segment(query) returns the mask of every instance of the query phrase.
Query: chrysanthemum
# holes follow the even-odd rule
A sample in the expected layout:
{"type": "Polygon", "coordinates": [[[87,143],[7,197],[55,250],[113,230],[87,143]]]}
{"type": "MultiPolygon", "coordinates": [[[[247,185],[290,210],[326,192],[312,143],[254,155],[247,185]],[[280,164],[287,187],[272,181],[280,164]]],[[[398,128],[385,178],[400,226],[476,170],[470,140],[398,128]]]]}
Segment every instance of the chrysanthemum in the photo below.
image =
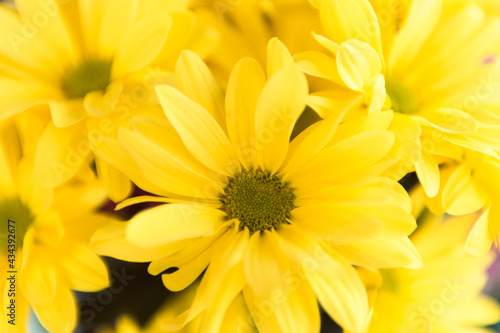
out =
{"type": "Polygon", "coordinates": [[[2,291],[2,318],[0,325],[0,332],[25,332],[29,307],[31,307],[43,326],[51,332],[68,333],[75,328],[78,316],[76,302],[72,290],[89,292],[99,290],[108,286],[108,275],[104,263],[88,246],[89,238],[95,230],[114,220],[100,214],[94,213],[105,197],[104,193],[93,178],[90,171],[84,172],[66,184],[54,190],[44,189],[33,175],[33,155],[19,142],[25,142],[30,134],[15,131],[13,127],[2,122],[0,130],[0,221],[2,228],[0,235],[0,268],[1,274],[0,287],[2,291]]]}
{"type": "Polygon", "coordinates": [[[166,288],[176,291],[186,288],[206,269],[191,308],[180,316],[169,328],[180,328],[202,313],[202,332],[217,332],[224,314],[234,298],[242,292],[256,326],[261,332],[318,332],[320,326],[317,299],[329,314],[347,330],[362,331],[369,317],[367,294],[352,265],[372,267],[419,267],[420,257],[407,237],[416,226],[410,211],[411,205],[408,195],[396,181],[378,176],[395,161],[384,158],[394,143],[394,134],[386,129],[392,118],[392,111],[380,112],[343,123],[333,117],[315,124],[290,142],[290,134],[298,117],[305,108],[308,90],[305,76],[297,69],[283,44],[274,39],[269,42],[270,57],[276,60],[268,65],[267,76],[255,60],[246,57],[238,63],[231,74],[225,98],[201,59],[191,52],[185,51],[178,61],[198,70],[192,76],[177,78],[187,83],[178,89],[168,86],[158,86],[157,92],[167,118],[162,122],[145,118],[133,118],[133,130],[122,129],[117,136],[129,156],[109,148],[107,157],[128,174],[140,173],[161,189],[160,197],[132,198],[130,202],[155,201],[171,203],[139,213],[128,224],[118,224],[102,230],[93,237],[93,246],[99,253],[135,261],[152,261],[148,270],[153,275],[161,274],[166,288]]]}
{"type": "Polygon", "coordinates": [[[420,269],[407,269],[401,268],[380,270],[379,275],[364,270],[365,282],[376,293],[372,319],[365,333],[396,332],[431,332],[435,333],[464,332],[492,332],[482,327],[496,323],[500,320],[500,306],[495,300],[481,293],[488,278],[487,270],[492,262],[493,254],[482,257],[472,257],[464,252],[463,244],[473,221],[478,215],[473,215],[444,219],[435,217],[427,212],[415,234],[410,237],[423,257],[424,267],[420,269]]]}
{"type": "Polygon", "coordinates": [[[469,253],[476,255],[484,255],[489,251],[493,243],[498,247],[498,234],[500,230],[500,191],[500,161],[490,156],[467,149],[465,161],[451,161],[441,167],[441,184],[437,197],[425,199],[432,212],[439,215],[445,213],[457,216],[479,212],[480,216],[471,231],[466,243],[466,248],[469,253]]]}
{"type": "MultiPolygon", "coordinates": [[[[210,40],[204,30],[200,31],[193,14],[187,11],[185,1],[133,0],[120,1],[112,0],[38,1],[18,0],[17,9],[4,5],[0,6],[0,60],[1,75],[0,120],[10,117],[38,104],[49,105],[52,123],[48,125],[42,136],[35,161],[36,173],[45,186],[52,187],[61,184],[72,176],[90,157],[89,139],[98,145],[100,137],[115,135],[118,127],[126,124],[129,117],[137,111],[138,105],[145,104],[154,94],[153,86],[165,79],[160,70],[172,70],[181,48],[193,48],[205,53],[210,40]]],[[[128,194],[130,187],[128,180],[114,168],[98,158],[96,162],[99,175],[112,199],[121,200],[128,194]]],[[[151,110],[141,108],[140,113],[149,115],[151,110]]]]}
{"type": "Polygon", "coordinates": [[[485,10],[478,5],[465,2],[455,2],[453,6],[443,5],[443,0],[429,1],[372,1],[372,5],[367,0],[313,1],[320,10],[324,35],[316,35],[317,40],[325,47],[325,52],[311,52],[297,55],[297,61],[307,73],[334,82],[337,86],[322,86],[311,95],[310,105],[326,116],[332,112],[336,96],[341,95],[348,100],[363,95],[368,112],[372,112],[385,103],[384,108],[393,108],[397,123],[391,125],[398,135],[405,135],[404,143],[413,145],[412,154],[403,157],[408,167],[413,166],[429,197],[435,196],[439,188],[439,164],[451,157],[463,155],[463,148],[470,148],[498,158],[499,145],[498,106],[500,68],[496,57],[500,46],[500,17],[486,15],[485,10]]]}

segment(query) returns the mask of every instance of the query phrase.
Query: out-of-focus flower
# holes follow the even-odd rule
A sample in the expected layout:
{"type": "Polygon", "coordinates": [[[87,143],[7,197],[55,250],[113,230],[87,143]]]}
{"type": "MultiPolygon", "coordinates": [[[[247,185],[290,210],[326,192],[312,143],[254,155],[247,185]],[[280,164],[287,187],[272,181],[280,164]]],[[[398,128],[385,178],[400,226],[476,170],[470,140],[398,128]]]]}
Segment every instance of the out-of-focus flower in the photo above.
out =
{"type": "Polygon", "coordinates": [[[403,155],[407,168],[393,171],[402,175],[414,168],[429,197],[434,197],[438,193],[440,181],[439,174],[439,164],[449,159],[464,160],[464,149],[472,149],[497,158],[500,150],[499,93],[500,67],[496,57],[500,46],[500,38],[497,32],[500,28],[500,17],[486,14],[484,9],[476,4],[463,3],[452,8],[442,5],[442,1],[400,1],[374,0],[371,4],[366,0],[313,1],[321,12],[324,35],[315,35],[316,39],[325,48],[325,52],[308,52],[296,55],[297,62],[306,73],[327,80],[331,85],[324,84],[311,94],[309,104],[323,116],[333,113],[338,101],[351,100],[360,94],[365,97],[358,112],[372,112],[385,103],[384,108],[392,108],[395,112],[393,128],[399,139],[412,153],[403,155]]]}
{"type": "Polygon", "coordinates": [[[345,328],[356,331],[363,329],[368,319],[368,299],[352,264],[373,267],[420,267],[420,257],[407,237],[417,225],[410,213],[411,203],[407,194],[396,181],[379,175],[395,162],[385,157],[395,141],[394,134],[386,129],[392,118],[392,111],[378,112],[339,125],[340,118],[330,117],[307,129],[290,143],[290,134],[298,117],[305,108],[308,92],[306,78],[296,67],[284,45],[273,38],[268,47],[272,61],[268,66],[268,78],[255,60],[247,58],[240,61],[231,74],[225,100],[208,69],[194,52],[184,52],[179,59],[179,65],[197,69],[196,75],[176,77],[179,89],[167,86],[157,87],[158,95],[168,119],[163,122],[142,118],[132,120],[134,130],[121,130],[118,136],[123,154],[115,146],[107,152],[127,174],[140,173],[161,188],[160,197],[131,198],[128,202],[155,201],[171,203],[138,214],[130,222],[105,228],[93,236],[93,247],[98,253],[128,260],[151,261],[149,272],[155,275],[161,273],[165,287],[175,291],[184,289],[206,269],[191,308],[176,319],[174,327],[180,328],[202,313],[200,332],[218,332],[223,315],[235,297],[242,292],[259,331],[318,332],[320,327],[317,299],[330,315],[345,328]]]}
{"type": "Polygon", "coordinates": [[[190,6],[196,13],[200,21],[204,22],[218,31],[220,37],[216,46],[206,59],[214,75],[226,81],[234,65],[243,57],[251,57],[257,59],[262,66],[266,66],[267,56],[266,45],[270,38],[277,37],[285,44],[292,54],[301,51],[319,48],[309,32],[320,29],[321,23],[319,19],[319,12],[306,0],[193,0],[190,6]]]}
{"type": "MultiPolygon", "coordinates": [[[[20,0],[16,2],[17,10],[5,5],[0,5],[0,54],[2,59],[0,67],[1,102],[0,119],[5,119],[38,104],[49,104],[52,121],[42,135],[35,160],[35,173],[45,186],[52,187],[61,184],[75,174],[81,165],[92,157],[88,139],[95,145],[100,144],[100,138],[115,135],[119,126],[127,126],[128,119],[136,112],[139,105],[141,114],[155,114],[147,105],[156,84],[162,80],[166,80],[164,71],[172,70],[181,49],[190,48],[205,54],[215,40],[201,29],[192,12],[186,10],[187,1],[132,0],[120,1],[111,0],[39,1],[20,0]]],[[[127,178],[99,157],[96,162],[99,176],[103,181],[109,196],[114,200],[122,200],[128,195],[131,187],[127,178]]]]}
{"type": "Polygon", "coordinates": [[[45,189],[33,174],[33,154],[24,149],[22,142],[26,141],[27,137],[8,122],[3,121],[1,125],[0,132],[0,221],[2,228],[0,235],[0,270],[1,274],[0,287],[3,290],[1,332],[24,332],[29,306],[33,309],[43,326],[51,332],[68,333],[75,328],[78,316],[75,298],[71,290],[90,292],[99,290],[108,286],[108,276],[106,267],[102,261],[88,246],[91,235],[98,229],[115,220],[109,217],[94,212],[103,202],[105,195],[90,171],[83,170],[74,178],[65,184],[55,189],[45,189]],[[14,304],[14,317],[10,317],[12,304],[14,304]],[[15,326],[7,321],[15,319],[15,326]]]}
{"type": "Polygon", "coordinates": [[[461,332],[493,332],[481,327],[497,323],[500,318],[500,306],[495,300],[481,293],[488,278],[487,271],[494,258],[493,254],[481,257],[472,257],[464,251],[463,244],[471,227],[478,214],[457,217],[439,218],[425,211],[419,220],[419,229],[410,237],[421,254],[424,262],[424,267],[419,269],[408,269],[402,268],[381,270],[377,272],[360,269],[360,273],[364,276],[365,284],[371,291],[374,301],[372,321],[365,333],[394,332],[434,332],[438,333],[461,332]]]}

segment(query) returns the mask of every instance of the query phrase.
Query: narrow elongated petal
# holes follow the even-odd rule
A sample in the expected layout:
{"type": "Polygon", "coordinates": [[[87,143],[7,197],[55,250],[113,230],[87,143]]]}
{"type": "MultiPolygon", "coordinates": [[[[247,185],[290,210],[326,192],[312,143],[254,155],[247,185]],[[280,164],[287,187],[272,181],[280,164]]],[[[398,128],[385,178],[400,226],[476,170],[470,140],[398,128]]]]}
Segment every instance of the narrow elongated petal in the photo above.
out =
{"type": "Polygon", "coordinates": [[[211,180],[200,176],[185,168],[182,164],[182,160],[171,151],[162,148],[154,142],[134,132],[126,130],[122,128],[119,134],[120,141],[135,161],[138,167],[149,181],[170,192],[179,195],[202,198],[216,198],[219,191],[221,191],[219,186],[211,180]]]}
{"type": "Polygon", "coordinates": [[[372,78],[381,73],[382,67],[379,55],[376,52],[370,45],[358,40],[348,40],[341,44],[338,52],[337,59],[338,70],[340,75],[347,86],[352,89],[358,91],[363,91],[365,86],[369,83],[372,78]]]}
{"type": "Polygon", "coordinates": [[[35,158],[35,174],[45,187],[54,187],[61,184],[75,174],[87,157],[90,152],[89,144],[83,126],[76,124],[74,126],[63,128],[56,128],[53,124],[49,124],[43,133],[38,143],[35,158]]]}
{"type": "Polygon", "coordinates": [[[321,16],[321,20],[328,37],[339,44],[349,39],[357,39],[369,44],[382,56],[381,38],[379,25],[377,17],[370,3],[366,0],[334,0],[330,1],[322,1],[320,12],[321,16]]]}
{"type": "Polygon", "coordinates": [[[57,285],[57,290],[53,300],[50,304],[36,305],[32,305],[34,311],[37,317],[45,328],[51,332],[60,333],[71,331],[76,327],[77,319],[76,299],[68,286],[63,283],[57,285]]]}
{"type": "Polygon", "coordinates": [[[216,233],[223,224],[225,215],[222,211],[198,205],[182,204],[167,204],[139,213],[131,220],[126,232],[126,239],[137,246],[152,247],[170,243],[185,239],[212,235],[216,233]]]}
{"type": "Polygon", "coordinates": [[[169,86],[157,86],[158,97],[166,114],[170,121],[177,131],[189,151],[201,162],[213,170],[221,174],[231,176],[240,169],[239,162],[232,149],[232,145],[224,132],[220,126],[210,113],[198,104],[190,100],[177,90],[169,86]]]}
{"type": "Polygon", "coordinates": [[[225,128],[224,105],[224,97],[215,79],[207,66],[197,54],[191,51],[183,51],[177,62],[175,70],[175,77],[176,87],[188,97],[192,100],[200,105],[207,110],[223,129],[225,128]]]}
{"type": "Polygon", "coordinates": [[[283,226],[279,233],[280,244],[285,252],[302,267],[307,278],[318,298],[320,303],[332,318],[347,330],[357,332],[363,331],[364,327],[368,324],[369,312],[367,295],[364,287],[354,268],[339,254],[331,249],[326,249],[303,234],[299,233],[291,227],[283,226]]]}
{"type": "Polygon", "coordinates": [[[278,71],[286,67],[291,66],[295,63],[292,57],[286,47],[277,37],[271,39],[268,43],[267,48],[267,75],[268,79],[278,71]]]}
{"type": "Polygon", "coordinates": [[[445,186],[443,192],[443,206],[446,212],[453,215],[463,215],[472,213],[482,208],[485,204],[485,199],[481,194],[478,185],[476,184],[471,176],[471,171],[468,166],[465,164],[458,167],[450,177],[445,186]]]}
{"type": "Polygon", "coordinates": [[[64,267],[67,278],[68,277],[70,288],[75,290],[87,292],[96,291],[106,288],[109,284],[109,280],[106,266],[100,257],[88,248],[82,244],[72,242],[72,243],[67,242],[61,252],[60,264],[64,267]]]}
{"type": "Polygon", "coordinates": [[[276,318],[268,318],[264,320],[276,321],[283,332],[315,332],[319,330],[319,314],[314,294],[304,275],[297,271],[291,274],[286,273],[291,272],[295,265],[280,249],[275,237],[270,237],[267,232],[262,235],[257,233],[252,236],[246,253],[244,265],[246,280],[253,294],[251,298],[256,300],[260,304],[272,304],[270,316],[276,318]],[[302,282],[297,286],[293,284],[297,280],[302,282]],[[292,274],[295,279],[287,278],[292,274]]]}
{"type": "Polygon", "coordinates": [[[85,118],[87,115],[83,106],[83,103],[81,99],[74,100],[61,102],[50,102],[51,117],[56,127],[65,127],[70,126],[85,118]]]}
{"type": "Polygon", "coordinates": [[[259,161],[262,168],[266,171],[274,173],[279,169],[285,158],[288,148],[290,136],[296,121],[305,108],[308,90],[307,82],[304,74],[294,67],[288,67],[279,71],[269,79],[261,94],[257,104],[255,123],[255,129],[259,161]]]}
{"type": "Polygon", "coordinates": [[[113,63],[112,74],[113,77],[119,77],[143,68],[153,61],[157,57],[164,45],[166,38],[170,20],[161,13],[157,13],[141,20],[137,21],[130,27],[128,31],[124,33],[127,38],[122,39],[118,45],[113,63]]]}
{"type": "Polygon", "coordinates": [[[245,58],[236,64],[229,78],[226,94],[226,118],[228,133],[234,150],[240,159],[243,165],[248,169],[258,167],[255,136],[255,112],[258,99],[266,83],[266,77],[261,67],[257,61],[251,58],[245,58]]]}
{"type": "Polygon", "coordinates": [[[427,196],[434,197],[438,194],[440,185],[440,181],[439,166],[434,156],[427,152],[423,151],[420,159],[415,166],[416,173],[425,191],[427,196]]]}
{"type": "Polygon", "coordinates": [[[430,0],[417,0],[412,2],[407,18],[403,26],[395,38],[388,60],[388,66],[398,73],[403,73],[408,67],[437,24],[441,13],[442,1],[430,0]],[[425,25],[421,24],[425,21],[425,25]]]}

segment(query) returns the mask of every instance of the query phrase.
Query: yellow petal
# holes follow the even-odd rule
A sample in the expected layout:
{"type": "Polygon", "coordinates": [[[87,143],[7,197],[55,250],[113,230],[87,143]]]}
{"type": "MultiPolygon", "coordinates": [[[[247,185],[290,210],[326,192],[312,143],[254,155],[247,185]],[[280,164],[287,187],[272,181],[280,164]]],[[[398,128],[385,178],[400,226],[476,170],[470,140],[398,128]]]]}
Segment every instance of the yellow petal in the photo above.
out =
{"type": "Polygon", "coordinates": [[[447,213],[454,215],[463,215],[472,213],[482,208],[485,204],[484,198],[481,194],[477,185],[471,176],[471,171],[467,165],[463,164],[457,168],[447,181],[442,194],[443,206],[447,213]]]}
{"type": "Polygon", "coordinates": [[[415,269],[423,267],[422,258],[412,242],[406,237],[392,237],[376,236],[371,238],[350,244],[340,245],[332,245],[337,251],[349,260],[353,265],[378,268],[392,268],[403,267],[415,269]]]}
{"type": "Polygon", "coordinates": [[[282,248],[295,262],[301,266],[320,303],[329,315],[346,330],[362,332],[368,322],[369,313],[368,298],[364,287],[356,271],[345,259],[332,249],[326,249],[303,234],[298,232],[291,226],[283,226],[279,232],[279,237],[282,248]]]}
{"type": "Polygon", "coordinates": [[[310,286],[305,280],[305,276],[298,271],[291,271],[295,265],[281,250],[275,236],[271,238],[266,231],[264,234],[256,233],[251,237],[247,250],[244,263],[245,275],[248,284],[253,294],[251,298],[260,304],[270,304],[269,315],[276,318],[271,319],[265,318],[264,320],[275,320],[283,332],[318,332],[320,326],[319,313],[315,296],[310,286]],[[299,286],[293,284],[302,280],[299,286]]]}
{"type": "Polygon", "coordinates": [[[317,123],[300,133],[291,143],[289,149],[289,155],[282,169],[286,172],[297,168],[308,162],[323,149],[334,135],[343,117],[348,110],[344,109],[340,113],[332,115],[328,118],[317,123]]]}
{"type": "Polygon", "coordinates": [[[137,133],[121,128],[118,136],[120,141],[137,164],[138,168],[142,171],[143,175],[152,183],[166,191],[180,195],[201,198],[216,198],[221,189],[218,183],[198,175],[184,167],[182,162],[174,152],[163,148],[153,141],[137,133]]]}
{"type": "Polygon", "coordinates": [[[139,187],[151,193],[164,196],[172,194],[166,190],[147,180],[147,179],[141,172],[134,159],[130,156],[125,148],[120,143],[118,139],[106,138],[101,138],[96,141],[91,141],[91,147],[97,157],[102,159],[122,172],[139,187]]]}
{"type": "Polygon", "coordinates": [[[67,242],[63,247],[59,249],[59,259],[68,279],[70,288],[79,291],[88,292],[97,291],[108,287],[109,283],[107,269],[101,258],[87,247],[82,244],[74,242],[67,242]]]}
{"type": "Polygon", "coordinates": [[[358,40],[351,39],[343,42],[340,46],[337,58],[338,71],[343,80],[348,87],[356,91],[363,91],[365,86],[373,77],[381,73],[382,67],[379,56],[376,52],[370,45],[358,40]]]}
{"type": "Polygon", "coordinates": [[[170,20],[161,13],[157,13],[135,22],[128,30],[123,32],[126,37],[121,40],[117,47],[112,69],[112,77],[120,77],[132,72],[143,68],[152,62],[159,54],[165,42],[170,20]]]}
{"type": "Polygon", "coordinates": [[[235,152],[246,169],[257,168],[258,166],[255,142],[255,112],[258,99],[266,83],[266,77],[261,67],[257,61],[251,58],[245,58],[237,63],[231,73],[228,83],[226,94],[226,118],[228,133],[235,152]]]}
{"type": "Polygon", "coordinates": [[[294,65],[294,61],[288,50],[284,44],[276,37],[270,39],[267,45],[267,77],[269,78],[277,72],[282,69],[286,67],[294,65]]]}
{"type": "Polygon", "coordinates": [[[375,13],[370,3],[365,0],[335,0],[331,1],[322,1],[320,12],[322,24],[329,38],[339,44],[349,39],[357,39],[371,45],[378,53],[382,58],[382,50],[379,24],[375,13]]]}
{"type": "Polygon", "coordinates": [[[87,116],[87,114],[80,99],[61,102],[51,102],[50,104],[51,116],[55,126],[58,127],[65,127],[73,125],[87,116]]]}
{"type": "Polygon", "coordinates": [[[482,256],[486,255],[491,248],[493,242],[493,238],[489,230],[490,207],[482,213],[480,217],[476,222],[467,239],[466,244],[466,248],[467,252],[473,255],[478,256],[482,256]]]}
{"type": "Polygon", "coordinates": [[[214,248],[213,245],[220,237],[223,232],[221,229],[221,232],[211,237],[204,237],[192,242],[187,246],[175,253],[164,258],[151,262],[148,268],[148,272],[153,275],[157,275],[163,272],[162,280],[167,289],[177,292],[183,290],[194,282],[206,268],[209,265],[214,248]],[[168,269],[177,269],[172,272],[164,272],[168,269]]]}
{"type": "Polygon", "coordinates": [[[97,173],[99,179],[103,185],[109,198],[115,202],[121,201],[128,197],[131,193],[132,189],[132,185],[129,179],[120,171],[102,159],[96,158],[95,161],[97,173]]]}
{"type": "Polygon", "coordinates": [[[185,95],[208,111],[217,122],[221,128],[225,129],[224,102],[224,97],[220,88],[217,82],[207,66],[199,56],[195,52],[184,50],[181,54],[177,62],[175,70],[175,79],[176,87],[185,95]]]}
{"type": "Polygon", "coordinates": [[[328,117],[340,114],[345,110],[350,110],[360,105],[363,101],[364,94],[352,91],[346,88],[345,89],[327,90],[311,93],[308,98],[307,104],[323,118],[328,118],[328,117]]]}
{"type": "Polygon", "coordinates": [[[460,110],[449,108],[440,108],[423,113],[414,118],[423,125],[431,126],[447,133],[471,133],[476,131],[478,127],[478,124],[472,116],[465,112],[460,110]]]}
{"type": "Polygon", "coordinates": [[[35,245],[30,251],[29,256],[24,266],[21,271],[23,278],[19,280],[19,286],[22,293],[29,301],[33,305],[44,305],[49,304],[54,300],[57,289],[58,280],[57,271],[53,261],[48,258],[47,254],[35,245]]]}
{"type": "Polygon", "coordinates": [[[190,100],[177,90],[171,87],[163,85],[156,88],[158,97],[167,116],[181,137],[188,150],[201,162],[213,170],[224,175],[231,176],[240,170],[239,162],[233,151],[231,143],[220,126],[210,113],[198,104],[190,100]]]}
{"type": "Polygon", "coordinates": [[[394,133],[383,130],[370,130],[351,137],[324,149],[312,160],[307,164],[300,168],[295,172],[288,173],[284,175],[284,180],[292,182],[292,186],[301,189],[305,189],[310,185],[316,184],[329,185],[343,184],[359,174],[382,159],[391,148],[394,143],[395,139],[394,133]],[[370,146],[375,149],[365,149],[370,146]],[[330,171],[335,169],[335,173],[330,171]]]}
{"type": "Polygon", "coordinates": [[[248,243],[249,233],[247,228],[240,232],[238,227],[233,227],[220,238],[215,245],[211,263],[206,272],[200,284],[192,307],[184,317],[178,318],[186,322],[192,319],[205,309],[209,310],[210,315],[205,315],[204,322],[205,327],[212,332],[218,332],[225,312],[230,303],[241,291],[245,283],[244,278],[242,262],[245,251],[248,243]],[[215,307],[211,306],[215,301],[219,306],[215,307]]]}
{"type": "Polygon", "coordinates": [[[440,179],[439,166],[434,156],[427,152],[423,151],[419,161],[415,165],[416,173],[424,189],[427,196],[432,198],[438,194],[440,185],[440,179]]]}
{"type": "Polygon", "coordinates": [[[219,210],[198,205],[182,204],[167,204],[144,211],[138,214],[131,220],[126,232],[126,239],[136,246],[152,247],[170,243],[185,239],[213,235],[218,231],[224,222],[225,217],[225,213],[219,210]]]}
{"type": "MultiPolygon", "coordinates": [[[[162,148],[176,158],[174,159],[183,166],[187,170],[204,178],[210,179],[214,176],[212,171],[199,162],[186,148],[181,138],[172,125],[166,118],[133,117],[129,122],[134,131],[162,148]]],[[[220,181],[224,181],[221,177],[220,181]]]]}
{"type": "Polygon", "coordinates": [[[61,282],[57,287],[56,293],[52,303],[40,305],[31,305],[34,311],[41,324],[48,330],[55,333],[64,333],[73,331],[75,329],[77,321],[77,307],[75,298],[68,286],[61,282]]]}
{"type": "Polygon", "coordinates": [[[115,107],[122,90],[122,84],[115,82],[110,84],[105,93],[101,91],[94,91],[87,93],[83,100],[83,104],[86,111],[91,115],[95,117],[104,117],[109,114],[111,110],[115,107]]]}
{"type": "Polygon", "coordinates": [[[318,77],[326,79],[334,82],[342,86],[344,83],[339,73],[337,66],[337,61],[333,58],[330,57],[319,51],[311,51],[305,51],[294,55],[294,57],[296,64],[301,70],[307,74],[318,77]]]}
{"type": "Polygon", "coordinates": [[[341,204],[316,203],[297,208],[292,211],[292,223],[308,233],[322,238],[326,238],[336,243],[344,243],[372,237],[382,232],[383,228],[383,222],[365,211],[356,207],[348,206],[341,204]]]}
{"type": "Polygon", "coordinates": [[[414,0],[411,4],[407,18],[403,26],[396,36],[388,59],[388,67],[399,73],[404,74],[422,46],[428,38],[435,28],[440,17],[441,11],[442,1],[428,0],[414,0]],[[421,24],[425,21],[425,25],[421,24]]]}
{"type": "Polygon", "coordinates": [[[92,237],[90,247],[98,254],[115,258],[126,261],[137,262],[150,262],[161,258],[170,253],[174,253],[188,244],[185,242],[176,242],[176,244],[157,247],[142,247],[136,246],[127,241],[125,237],[125,234],[128,223],[124,222],[114,222],[96,231],[92,237]]]}
{"type": "Polygon", "coordinates": [[[76,124],[72,126],[63,128],[56,128],[53,124],[49,124],[43,133],[38,143],[35,158],[35,175],[42,183],[45,187],[54,187],[64,182],[75,174],[90,153],[90,147],[82,124],[76,124]]]}
{"type": "Polygon", "coordinates": [[[255,121],[255,129],[259,161],[263,170],[273,173],[277,171],[285,159],[291,134],[296,121],[305,108],[308,90],[306,78],[296,67],[288,67],[279,71],[269,79],[261,94],[257,103],[255,121]]]}

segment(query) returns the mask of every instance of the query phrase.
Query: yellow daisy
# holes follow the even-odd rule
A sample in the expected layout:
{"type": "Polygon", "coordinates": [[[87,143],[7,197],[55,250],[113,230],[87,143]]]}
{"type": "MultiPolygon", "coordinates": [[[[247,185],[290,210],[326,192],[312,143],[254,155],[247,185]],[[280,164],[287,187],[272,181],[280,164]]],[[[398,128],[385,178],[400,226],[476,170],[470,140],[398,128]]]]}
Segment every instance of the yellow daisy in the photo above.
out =
{"type": "Polygon", "coordinates": [[[429,197],[435,196],[439,188],[439,165],[449,157],[463,154],[463,148],[470,148],[498,158],[499,144],[498,101],[500,68],[496,55],[500,47],[500,38],[497,32],[500,27],[500,17],[485,14],[485,10],[478,5],[464,2],[460,5],[444,6],[442,0],[432,1],[401,1],[373,0],[371,4],[367,0],[327,1],[313,1],[320,11],[324,35],[314,35],[326,51],[301,54],[295,56],[300,66],[309,74],[334,83],[329,86],[323,85],[310,97],[310,105],[325,116],[332,112],[336,97],[340,94],[347,100],[363,95],[368,112],[372,112],[385,103],[384,109],[392,108],[395,112],[393,127],[398,135],[405,135],[405,143],[413,145],[412,154],[403,157],[409,166],[413,165],[429,197]]]}
{"type": "Polygon", "coordinates": [[[476,255],[484,255],[489,251],[493,243],[498,247],[498,234],[500,230],[499,220],[500,216],[500,191],[500,161],[490,156],[467,149],[464,161],[451,161],[441,166],[441,185],[437,196],[433,198],[425,198],[427,204],[433,213],[440,215],[446,213],[452,215],[459,216],[478,212],[480,215],[470,233],[466,243],[466,248],[469,253],[476,255]]]}
{"type": "Polygon", "coordinates": [[[126,204],[144,201],[170,202],[140,213],[127,223],[113,225],[98,232],[93,238],[93,247],[98,253],[134,261],[152,261],[148,271],[154,275],[161,274],[166,287],[174,292],[186,288],[206,269],[191,308],[170,324],[170,329],[179,329],[202,313],[201,326],[203,332],[218,332],[224,315],[234,298],[242,292],[256,327],[263,332],[319,332],[320,324],[317,300],[336,321],[348,330],[361,331],[368,322],[369,312],[366,292],[352,265],[371,267],[420,267],[420,257],[407,237],[417,225],[410,213],[411,203],[405,190],[395,181],[379,175],[396,161],[384,157],[394,144],[394,134],[386,129],[392,118],[392,111],[374,113],[342,124],[333,117],[315,124],[290,142],[290,135],[296,121],[306,106],[308,88],[305,76],[298,70],[284,45],[273,38],[268,45],[270,57],[276,60],[268,64],[267,77],[256,60],[247,57],[236,64],[230,78],[225,99],[203,61],[192,52],[184,51],[178,62],[200,69],[190,76],[175,78],[186,83],[178,87],[158,86],[157,92],[167,118],[162,122],[145,118],[134,118],[132,130],[121,129],[118,138],[127,154],[121,154],[117,143],[107,150],[109,160],[129,174],[140,173],[163,191],[154,193],[165,197],[132,198],[126,204]]]}
{"type": "Polygon", "coordinates": [[[365,282],[376,293],[372,319],[365,333],[396,332],[434,332],[439,333],[460,332],[493,332],[481,327],[500,322],[500,306],[494,299],[481,293],[486,283],[488,276],[487,271],[494,258],[493,254],[482,257],[473,257],[465,253],[462,245],[477,215],[472,215],[442,219],[426,212],[419,221],[419,228],[411,238],[417,248],[422,255],[424,267],[420,269],[407,269],[401,268],[380,270],[378,274],[364,270],[365,282]]]}
{"type": "Polygon", "coordinates": [[[99,290],[108,286],[108,276],[105,264],[88,246],[91,234],[99,228],[114,220],[93,211],[106,199],[104,193],[98,186],[90,171],[83,172],[66,184],[54,190],[43,188],[33,175],[33,156],[21,143],[26,141],[32,133],[18,132],[12,125],[1,122],[0,134],[0,218],[2,229],[0,236],[0,261],[2,300],[2,318],[0,325],[0,332],[20,332],[25,330],[29,307],[33,309],[43,326],[51,332],[69,333],[75,328],[77,320],[77,307],[75,298],[71,290],[89,292],[99,290]]]}
{"type": "MultiPolygon", "coordinates": [[[[148,110],[137,110],[138,106],[154,98],[154,86],[166,78],[163,72],[172,70],[181,49],[193,48],[202,54],[206,53],[214,37],[202,30],[191,12],[186,10],[187,1],[133,0],[120,1],[114,0],[35,1],[18,0],[16,9],[6,5],[0,5],[0,80],[2,87],[0,107],[0,120],[10,117],[38,104],[49,105],[52,121],[43,134],[35,161],[35,172],[45,186],[51,187],[59,185],[74,175],[81,165],[91,158],[89,140],[98,141],[101,136],[113,136],[135,111],[148,114],[148,110]]],[[[113,200],[122,200],[131,189],[128,180],[116,170],[99,159],[97,163],[98,173],[113,200]]]]}

